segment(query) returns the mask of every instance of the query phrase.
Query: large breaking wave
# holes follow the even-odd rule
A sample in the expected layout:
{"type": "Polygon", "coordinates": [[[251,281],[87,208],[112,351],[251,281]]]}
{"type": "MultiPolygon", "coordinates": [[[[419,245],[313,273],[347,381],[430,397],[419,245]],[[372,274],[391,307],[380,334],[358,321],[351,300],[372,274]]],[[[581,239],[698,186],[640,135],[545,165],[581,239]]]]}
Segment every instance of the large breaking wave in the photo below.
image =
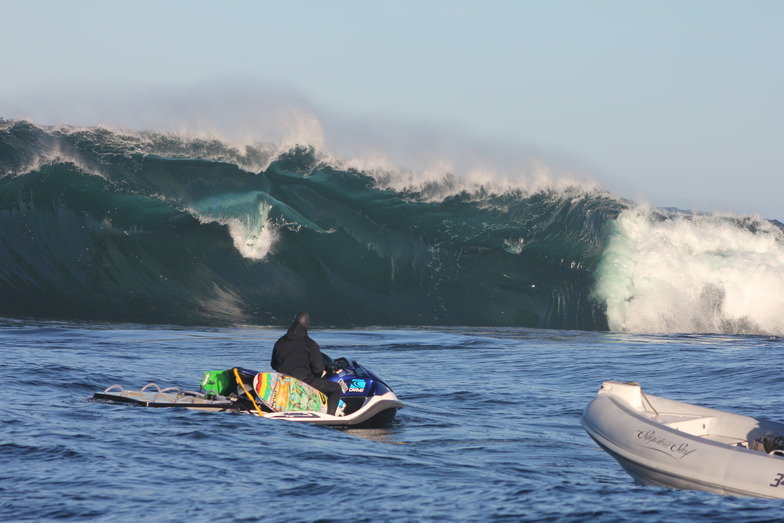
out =
{"type": "Polygon", "coordinates": [[[464,185],[450,175],[401,186],[389,182],[390,173],[350,169],[306,146],[280,152],[259,145],[236,149],[224,142],[153,133],[123,133],[100,128],[41,127],[25,121],[0,121],[0,315],[31,317],[188,324],[285,324],[295,310],[308,309],[321,325],[469,325],[670,332],[727,332],[784,333],[784,325],[777,315],[784,295],[784,239],[780,226],[758,218],[709,216],[644,209],[605,192],[573,186],[531,188],[486,184],[464,185]]]}

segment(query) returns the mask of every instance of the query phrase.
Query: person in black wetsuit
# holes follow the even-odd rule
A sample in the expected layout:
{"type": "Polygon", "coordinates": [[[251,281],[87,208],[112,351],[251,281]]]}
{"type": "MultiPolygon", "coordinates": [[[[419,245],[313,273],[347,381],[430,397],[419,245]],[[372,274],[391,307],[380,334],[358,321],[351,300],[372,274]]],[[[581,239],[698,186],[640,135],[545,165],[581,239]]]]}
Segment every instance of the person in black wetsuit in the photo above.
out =
{"type": "Polygon", "coordinates": [[[285,335],[278,339],[274,346],[271,361],[271,367],[276,371],[296,378],[312,386],[325,394],[328,398],[327,407],[327,413],[331,415],[335,414],[340,399],[341,389],[339,384],[324,377],[327,373],[319,345],[307,335],[310,324],[310,315],[305,312],[299,312],[295,317],[294,321],[285,335]]]}

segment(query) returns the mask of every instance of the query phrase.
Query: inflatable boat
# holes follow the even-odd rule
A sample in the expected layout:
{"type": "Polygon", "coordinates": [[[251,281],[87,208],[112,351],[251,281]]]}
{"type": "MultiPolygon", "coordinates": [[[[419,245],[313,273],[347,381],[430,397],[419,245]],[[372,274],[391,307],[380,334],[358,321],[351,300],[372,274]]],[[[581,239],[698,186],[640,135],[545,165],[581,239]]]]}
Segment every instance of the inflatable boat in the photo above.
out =
{"type": "Polygon", "coordinates": [[[639,484],[705,491],[725,495],[767,498],[784,498],[784,424],[680,402],[646,394],[637,382],[606,381],[581,415],[581,423],[591,438],[613,457],[639,484]]]}
{"type": "Polygon", "coordinates": [[[116,403],[128,403],[147,407],[168,408],[183,408],[206,411],[243,413],[274,419],[333,426],[354,427],[382,427],[392,422],[398,410],[404,406],[389,386],[371,371],[357,362],[342,358],[333,361],[329,359],[330,379],[340,384],[342,392],[339,407],[335,415],[326,414],[326,399],[314,389],[294,378],[272,373],[262,373],[237,367],[228,370],[207,372],[199,391],[174,388],[162,388],[155,383],[150,383],[138,390],[127,390],[119,385],[113,385],[93,395],[94,400],[116,403]],[[284,397],[285,401],[265,401],[271,396],[284,397]],[[280,384],[270,383],[269,376],[280,379],[280,384]],[[268,385],[278,385],[268,391],[261,389],[268,385]],[[307,393],[309,401],[302,401],[307,393]],[[222,380],[214,380],[214,375],[222,380]]]}

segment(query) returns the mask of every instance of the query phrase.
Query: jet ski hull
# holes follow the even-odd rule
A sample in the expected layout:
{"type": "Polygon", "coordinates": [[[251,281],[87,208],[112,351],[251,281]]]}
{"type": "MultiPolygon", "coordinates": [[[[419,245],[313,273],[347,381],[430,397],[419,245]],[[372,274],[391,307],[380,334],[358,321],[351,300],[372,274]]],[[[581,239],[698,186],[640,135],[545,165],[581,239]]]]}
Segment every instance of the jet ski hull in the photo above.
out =
{"type": "Polygon", "coordinates": [[[329,415],[324,412],[302,411],[274,412],[263,404],[253,392],[252,382],[257,373],[243,369],[231,369],[238,378],[236,389],[224,394],[185,391],[172,387],[164,389],[152,382],[139,390],[127,390],[117,384],[93,395],[95,400],[157,408],[183,408],[195,410],[249,414],[271,419],[340,427],[384,427],[395,419],[397,411],[404,406],[389,386],[367,369],[354,362],[333,375],[332,379],[341,384],[343,390],[340,415],[329,415]]]}

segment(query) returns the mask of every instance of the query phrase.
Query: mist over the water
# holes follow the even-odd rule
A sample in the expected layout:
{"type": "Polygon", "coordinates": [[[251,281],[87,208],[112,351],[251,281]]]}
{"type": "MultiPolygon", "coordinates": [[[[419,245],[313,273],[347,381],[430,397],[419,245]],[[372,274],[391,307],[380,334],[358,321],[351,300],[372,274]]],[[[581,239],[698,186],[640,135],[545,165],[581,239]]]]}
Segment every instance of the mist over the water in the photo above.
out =
{"type": "Polygon", "coordinates": [[[452,188],[491,186],[497,188],[521,188],[531,191],[544,188],[581,186],[592,191],[599,188],[596,178],[585,166],[562,152],[540,150],[531,145],[477,138],[447,122],[435,122],[429,125],[373,116],[356,117],[318,107],[304,96],[286,87],[235,78],[231,80],[209,82],[184,90],[118,88],[104,89],[61,86],[55,94],[48,90],[34,92],[10,105],[9,112],[1,117],[30,121],[40,125],[66,125],[70,127],[104,127],[124,133],[168,133],[187,139],[216,140],[241,153],[248,147],[271,152],[262,161],[245,166],[253,170],[263,170],[275,156],[298,146],[314,148],[321,158],[332,164],[373,174],[396,189],[416,188],[439,183],[449,176],[452,188]]]}

